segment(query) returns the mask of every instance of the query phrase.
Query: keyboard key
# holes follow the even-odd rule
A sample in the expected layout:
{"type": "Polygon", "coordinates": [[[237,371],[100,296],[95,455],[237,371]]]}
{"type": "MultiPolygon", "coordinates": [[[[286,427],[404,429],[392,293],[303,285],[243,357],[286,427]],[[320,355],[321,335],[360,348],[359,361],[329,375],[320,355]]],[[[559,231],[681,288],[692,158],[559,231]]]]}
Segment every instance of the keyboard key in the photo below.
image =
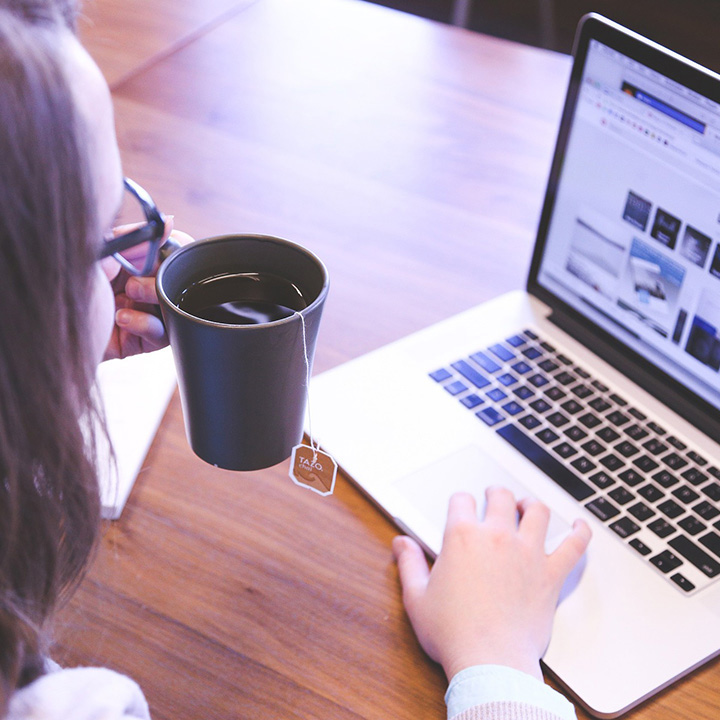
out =
{"type": "Polygon", "coordinates": [[[628,508],[628,512],[642,522],[645,522],[656,514],[654,510],[642,502],[639,502],[628,508]]]}
{"type": "Polygon", "coordinates": [[[609,497],[620,505],[624,505],[628,503],[636,497],[621,485],[612,490],[608,493],[609,497]]]}
{"type": "Polygon", "coordinates": [[[645,556],[651,554],[652,550],[650,548],[637,538],[633,538],[629,543],[629,545],[639,552],[641,555],[645,556]]]}
{"type": "Polygon", "coordinates": [[[577,451],[573,446],[566,442],[561,442],[552,449],[563,458],[566,459],[578,453],[577,451]]]}
{"type": "Polygon", "coordinates": [[[590,456],[594,457],[600,454],[606,450],[605,446],[593,439],[590,439],[581,446],[584,451],[590,456]]]}
{"type": "Polygon", "coordinates": [[[566,371],[562,371],[562,372],[556,375],[555,380],[562,385],[566,386],[573,383],[577,379],[573,375],[566,371]]]}
{"type": "Polygon", "coordinates": [[[566,393],[560,388],[556,386],[552,386],[544,390],[544,394],[553,401],[557,401],[566,396],[566,393]]]}
{"type": "Polygon", "coordinates": [[[613,485],[615,482],[614,478],[613,478],[603,471],[599,471],[590,477],[590,480],[597,486],[601,489],[604,489],[613,485]]]}
{"type": "Polygon", "coordinates": [[[571,462],[572,466],[581,473],[584,474],[593,470],[596,466],[591,460],[583,456],[578,457],[578,458],[571,462]]]}
{"type": "Polygon", "coordinates": [[[466,385],[458,380],[444,386],[444,389],[449,393],[454,396],[459,394],[464,391],[468,389],[466,385]]]}
{"type": "Polygon", "coordinates": [[[462,398],[460,401],[466,408],[471,409],[475,408],[482,404],[485,401],[476,394],[471,394],[462,398]]]}
{"type": "Polygon", "coordinates": [[[712,466],[707,468],[707,472],[711,475],[717,479],[720,479],[720,470],[716,467],[712,466]]]}
{"type": "Polygon", "coordinates": [[[587,433],[577,426],[573,426],[565,429],[564,432],[567,437],[576,442],[586,437],[587,437],[587,433]]]}
{"type": "Polygon", "coordinates": [[[678,517],[684,513],[684,510],[679,504],[672,500],[668,499],[661,503],[657,506],[660,511],[668,517],[672,519],[678,517]]]}
{"type": "Polygon", "coordinates": [[[579,403],[573,399],[571,399],[566,401],[561,404],[561,408],[570,414],[576,414],[582,410],[583,406],[579,403]]]}
{"type": "Polygon", "coordinates": [[[693,462],[702,467],[704,467],[709,462],[705,458],[694,451],[689,451],[686,456],[693,462]]]}
{"type": "Polygon", "coordinates": [[[553,353],[555,352],[555,347],[546,341],[542,341],[541,343],[540,341],[540,346],[547,351],[553,353]]]}
{"type": "Polygon", "coordinates": [[[533,396],[535,392],[528,387],[524,385],[514,388],[513,392],[518,398],[523,399],[527,399],[533,396]]]}
{"type": "Polygon", "coordinates": [[[681,476],[693,485],[697,486],[708,480],[709,476],[696,468],[690,468],[685,471],[681,473],[681,476]]]}
{"type": "Polygon", "coordinates": [[[529,359],[534,360],[542,356],[542,351],[535,347],[532,346],[527,348],[522,351],[523,355],[529,359]]]}
{"type": "Polygon", "coordinates": [[[547,444],[553,442],[559,438],[559,436],[549,428],[545,428],[534,435],[544,443],[547,444]]]}
{"type": "Polygon", "coordinates": [[[537,412],[541,414],[550,410],[552,406],[548,402],[541,398],[538,399],[530,403],[530,407],[537,412]]]}
{"type": "Polygon", "coordinates": [[[704,519],[709,521],[720,515],[720,511],[713,505],[706,501],[702,501],[693,507],[694,512],[704,519]]]}
{"type": "Polygon", "coordinates": [[[585,507],[593,513],[597,517],[604,522],[616,516],[620,513],[620,510],[609,501],[603,497],[599,497],[586,504],[585,507]]]}
{"type": "Polygon", "coordinates": [[[700,497],[699,494],[687,486],[680,486],[672,491],[672,495],[685,504],[688,504],[694,501],[700,497]]]}
{"type": "Polygon", "coordinates": [[[664,488],[668,488],[678,483],[678,479],[672,474],[665,470],[662,470],[652,476],[654,480],[664,488]]]}
{"type": "Polygon", "coordinates": [[[582,368],[578,366],[575,366],[574,370],[578,376],[584,379],[588,379],[591,377],[589,373],[582,368]]]}
{"type": "Polygon", "coordinates": [[[598,380],[593,380],[591,384],[599,391],[602,392],[606,392],[610,389],[598,380]]]}
{"type": "Polygon", "coordinates": [[[608,443],[610,443],[614,441],[620,437],[616,431],[609,427],[606,427],[596,432],[596,435],[601,439],[608,443]]]}
{"type": "Polygon", "coordinates": [[[429,376],[434,380],[439,383],[444,381],[452,377],[452,375],[446,368],[441,368],[429,374],[429,376]]]}
{"type": "Polygon", "coordinates": [[[525,410],[521,405],[514,401],[510,401],[502,406],[502,408],[508,415],[513,416],[517,415],[525,410]]]}
{"type": "Polygon", "coordinates": [[[655,469],[659,467],[658,463],[648,456],[644,455],[634,459],[633,464],[640,469],[643,473],[648,473],[655,469]]]}
{"type": "Polygon", "coordinates": [[[617,427],[626,424],[629,420],[628,416],[619,411],[615,411],[608,414],[605,419],[609,422],[617,427]]]}
{"type": "Polygon", "coordinates": [[[532,370],[532,367],[522,360],[511,365],[511,368],[516,372],[521,375],[526,374],[532,370]]]}
{"type": "Polygon", "coordinates": [[[547,416],[546,420],[555,427],[561,427],[565,425],[570,422],[569,418],[568,418],[560,412],[555,412],[547,416]]]}
{"type": "Polygon", "coordinates": [[[487,392],[487,396],[494,402],[499,402],[507,398],[507,394],[499,388],[494,388],[487,392]]]}
{"type": "Polygon", "coordinates": [[[489,347],[488,350],[494,355],[501,360],[505,362],[509,362],[515,358],[515,354],[508,349],[504,346],[500,344],[496,344],[489,347]]]}
{"type": "MultiPolygon", "coordinates": [[[[677,449],[682,451],[688,447],[674,436],[670,436],[666,438],[668,443],[677,449]]],[[[664,434],[664,432],[660,434],[664,434]]]]}
{"type": "Polygon", "coordinates": [[[683,591],[689,592],[695,589],[695,585],[687,579],[680,573],[677,573],[671,576],[671,580],[675,582],[683,591]]]}
{"type": "Polygon", "coordinates": [[[509,373],[505,373],[497,377],[497,380],[503,385],[507,387],[516,383],[518,378],[509,373]]]}
{"type": "Polygon", "coordinates": [[[702,492],[706,495],[712,500],[716,501],[720,501],[720,485],[716,483],[713,483],[709,485],[702,488],[702,492]]]}
{"type": "Polygon", "coordinates": [[[628,404],[626,400],[620,396],[614,393],[610,395],[610,399],[616,404],[624,407],[628,404]]]}
{"type": "Polygon", "coordinates": [[[543,375],[538,373],[529,377],[528,378],[528,382],[534,386],[538,388],[543,386],[549,383],[549,380],[543,375]]]}
{"type": "Polygon", "coordinates": [[[663,436],[667,434],[667,431],[663,427],[652,421],[647,423],[647,427],[653,432],[659,435],[663,436]]]}
{"type": "Polygon", "coordinates": [[[650,562],[658,568],[662,573],[667,573],[682,565],[682,560],[668,550],[666,550],[650,559],[650,562]]]}
{"type": "Polygon", "coordinates": [[[531,430],[541,425],[541,421],[533,415],[527,415],[519,420],[519,423],[529,430],[531,430]]]}
{"type": "Polygon", "coordinates": [[[650,502],[654,503],[660,500],[665,497],[664,493],[652,484],[648,484],[637,491],[643,498],[650,502]]]}
{"type": "Polygon", "coordinates": [[[614,449],[617,452],[624,457],[631,457],[639,452],[639,449],[634,445],[628,441],[624,441],[617,444],[614,449]]]}
{"type": "Polygon", "coordinates": [[[451,364],[453,368],[477,388],[483,388],[490,385],[490,381],[483,375],[469,364],[468,362],[462,360],[451,364]]]}
{"type": "Polygon", "coordinates": [[[558,354],[557,356],[556,354],[556,359],[566,366],[568,366],[572,365],[572,361],[564,355],[562,354],[558,354]]]}
{"type": "Polygon", "coordinates": [[[646,526],[659,537],[663,538],[667,537],[675,532],[675,528],[670,524],[661,518],[657,519],[646,526]]]}
{"type": "Polygon", "coordinates": [[[581,399],[587,398],[595,392],[592,389],[585,385],[579,384],[572,388],[571,392],[581,399]]]}
{"type": "Polygon", "coordinates": [[[638,420],[643,421],[647,419],[646,415],[645,415],[640,411],[635,408],[630,407],[632,408],[628,408],[628,413],[638,420]]]}
{"type": "Polygon", "coordinates": [[[611,453],[600,460],[601,464],[603,464],[608,470],[613,471],[617,470],[624,465],[624,461],[611,453]]]}
{"type": "Polygon", "coordinates": [[[492,374],[500,370],[501,366],[499,365],[487,355],[482,352],[478,352],[471,355],[471,359],[487,372],[492,374]]]}
{"type": "Polygon", "coordinates": [[[489,426],[493,426],[503,421],[505,418],[499,411],[492,407],[488,407],[476,413],[476,416],[479,418],[489,426]]]}
{"type": "Polygon", "coordinates": [[[619,474],[619,476],[624,483],[630,487],[634,487],[639,484],[643,482],[644,477],[632,469],[628,469],[619,474]]]}
{"type": "Polygon", "coordinates": [[[651,438],[642,445],[647,451],[653,455],[657,455],[667,450],[668,446],[656,438],[651,438]]]}
{"type": "Polygon", "coordinates": [[[662,458],[662,462],[672,469],[677,470],[685,467],[689,462],[683,458],[676,453],[670,453],[662,458]]]}
{"type": "Polygon", "coordinates": [[[633,424],[624,428],[624,432],[630,437],[635,440],[638,441],[648,436],[650,434],[644,429],[637,424],[633,424]]]}
{"type": "Polygon", "coordinates": [[[591,413],[586,413],[578,418],[578,421],[588,428],[593,428],[600,424],[601,424],[601,420],[595,415],[591,413]]]}
{"type": "Polygon", "coordinates": [[[611,529],[622,538],[626,538],[636,533],[640,530],[640,527],[628,517],[624,517],[610,524],[611,529]]]}
{"type": "Polygon", "coordinates": [[[695,517],[689,514],[688,516],[679,521],[678,525],[690,535],[694,536],[705,530],[707,526],[695,517]]]}
{"type": "Polygon", "coordinates": [[[546,359],[538,363],[538,366],[544,371],[550,373],[557,369],[558,369],[559,365],[551,359],[546,359]]]}
{"type": "Polygon", "coordinates": [[[699,539],[699,542],[711,551],[715,555],[720,557],[720,535],[717,534],[711,531],[699,539]]]}
{"type": "Polygon", "coordinates": [[[539,340],[538,335],[531,330],[526,328],[523,332],[526,337],[532,340],[539,340]]]}
{"type": "Polygon", "coordinates": [[[678,535],[667,543],[679,554],[694,565],[708,577],[716,577],[720,572],[720,563],[698,546],[693,543],[690,539],[683,535],[678,535]]]}
{"type": "Polygon", "coordinates": [[[606,401],[601,397],[597,397],[588,403],[596,412],[600,413],[604,412],[611,407],[611,404],[606,401]]]}
{"type": "Polygon", "coordinates": [[[498,434],[549,476],[556,483],[577,500],[583,500],[594,494],[593,488],[551,455],[533,439],[527,436],[518,428],[511,424],[509,424],[497,430],[498,434]]]}
{"type": "Polygon", "coordinates": [[[511,337],[506,339],[506,342],[510,345],[517,348],[524,344],[525,344],[526,340],[522,337],[518,335],[515,335],[511,337]]]}

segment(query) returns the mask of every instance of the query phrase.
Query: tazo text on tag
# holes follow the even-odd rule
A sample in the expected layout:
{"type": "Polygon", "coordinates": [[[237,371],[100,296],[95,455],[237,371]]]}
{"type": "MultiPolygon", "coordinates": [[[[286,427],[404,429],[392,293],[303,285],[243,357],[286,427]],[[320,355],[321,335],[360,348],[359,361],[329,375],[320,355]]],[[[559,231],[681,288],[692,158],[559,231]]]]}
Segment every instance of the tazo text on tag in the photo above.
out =
{"type": "Polygon", "coordinates": [[[305,445],[301,444],[294,447],[292,452],[289,475],[296,484],[306,487],[321,495],[326,496],[333,493],[337,471],[337,464],[331,456],[305,445]]]}

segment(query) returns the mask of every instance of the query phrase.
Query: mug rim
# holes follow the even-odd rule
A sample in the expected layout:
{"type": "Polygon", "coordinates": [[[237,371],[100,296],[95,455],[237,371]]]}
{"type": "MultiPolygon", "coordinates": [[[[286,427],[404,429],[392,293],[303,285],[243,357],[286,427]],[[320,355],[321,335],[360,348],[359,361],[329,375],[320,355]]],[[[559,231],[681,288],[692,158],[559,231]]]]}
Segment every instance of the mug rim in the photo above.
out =
{"type": "Polygon", "coordinates": [[[241,329],[245,331],[264,328],[270,326],[277,326],[294,321],[298,314],[306,316],[318,305],[324,301],[329,289],[329,274],[323,261],[314,253],[298,243],[274,235],[250,233],[232,233],[196,240],[183,246],[174,252],[161,263],[155,278],[156,291],[159,299],[163,305],[180,315],[204,325],[221,328],[241,329]],[[222,323],[205,319],[184,310],[171,300],[162,286],[161,281],[169,265],[177,258],[201,245],[220,243],[239,239],[269,241],[276,244],[288,246],[303,253],[316,263],[321,272],[323,280],[322,286],[315,299],[303,309],[283,318],[266,322],[243,325],[243,324],[222,323]]]}

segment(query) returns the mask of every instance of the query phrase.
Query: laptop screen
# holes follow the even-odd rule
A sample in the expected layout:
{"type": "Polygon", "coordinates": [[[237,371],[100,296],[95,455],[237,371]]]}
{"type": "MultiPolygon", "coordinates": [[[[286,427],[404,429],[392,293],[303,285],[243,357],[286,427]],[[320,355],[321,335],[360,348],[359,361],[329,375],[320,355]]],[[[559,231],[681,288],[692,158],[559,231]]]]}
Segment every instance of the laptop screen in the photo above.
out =
{"type": "MultiPolygon", "coordinates": [[[[708,97],[592,36],[583,48],[584,62],[574,77],[574,103],[567,107],[545,211],[544,245],[534,261],[535,283],[643,358],[715,407],[720,409],[720,105],[708,97]]],[[[720,81],[696,68],[691,71],[703,74],[703,83],[720,87],[720,81]]],[[[677,60],[665,61],[670,69],[677,60]]]]}

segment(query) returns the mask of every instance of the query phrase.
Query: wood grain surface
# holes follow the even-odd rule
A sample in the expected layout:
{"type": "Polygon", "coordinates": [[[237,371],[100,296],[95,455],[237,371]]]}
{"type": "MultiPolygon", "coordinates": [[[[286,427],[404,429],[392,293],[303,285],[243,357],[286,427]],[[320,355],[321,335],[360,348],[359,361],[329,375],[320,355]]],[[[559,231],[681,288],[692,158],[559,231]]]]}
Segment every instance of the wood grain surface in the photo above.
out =
{"type": "MultiPolygon", "coordinates": [[[[242,231],[276,234],[306,245],[326,261],[332,280],[316,353],[315,372],[327,369],[524,283],[570,65],[566,56],[510,43],[354,0],[92,0],[86,4],[80,33],[112,86],[125,172],[147,188],[178,227],[198,237],[242,231]]],[[[326,499],[295,486],[287,476],[287,462],[263,472],[233,473],[212,468],[193,456],[185,439],[180,402],[174,397],[121,519],[108,526],[94,566],[57,622],[55,656],[62,664],[106,665],[134,677],[144,689],[156,720],[235,718],[443,719],[445,676],[421,653],[403,611],[389,543],[397,530],[343,475],[332,497],[326,499]]],[[[627,716],[631,718],[713,718],[720,715],[720,669],[715,662],[627,716]]]]}

